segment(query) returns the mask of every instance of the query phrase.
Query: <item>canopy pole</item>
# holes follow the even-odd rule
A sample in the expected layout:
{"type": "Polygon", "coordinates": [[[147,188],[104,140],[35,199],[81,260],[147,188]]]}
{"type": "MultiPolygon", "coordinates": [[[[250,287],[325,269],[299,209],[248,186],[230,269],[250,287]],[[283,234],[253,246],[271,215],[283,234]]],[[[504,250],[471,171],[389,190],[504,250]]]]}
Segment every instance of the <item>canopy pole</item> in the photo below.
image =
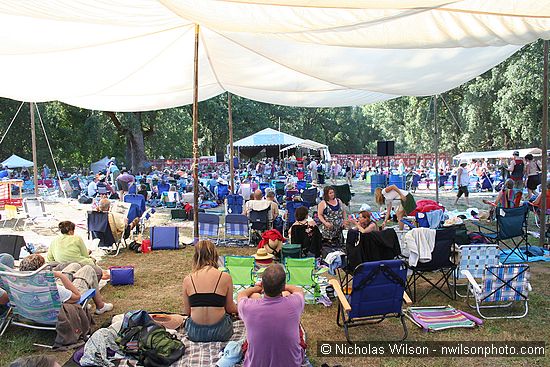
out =
{"type": "Polygon", "coordinates": [[[545,243],[546,227],[546,210],[548,209],[546,205],[547,185],[547,176],[548,172],[547,165],[548,153],[547,155],[548,143],[548,44],[548,40],[544,40],[543,67],[543,104],[542,127],[542,151],[541,196],[542,197],[541,204],[541,211],[539,239],[539,244],[541,247],[545,243]]]}
{"type": "Polygon", "coordinates": [[[0,140],[0,144],[3,142],[7,134],[10,130],[11,127],[19,113],[25,102],[22,102],[13,118],[8,126],[7,130],[5,131],[1,139],[0,140]]]}
{"type": "Polygon", "coordinates": [[[37,156],[36,144],[35,123],[35,117],[34,113],[33,102],[30,102],[30,114],[31,132],[32,148],[33,164],[34,176],[33,174],[34,190],[35,196],[38,197],[38,179],[37,156]]]}
{"type": "Polygon", "coordinates": [[[438,111],[437,104],[438,95],[434,95],[434,118],[435,140],[435,170],[436,192],[436,202],[439,203],[439,147],[439,136],[437,118],[438,111]]]}
{"type": "Polygon", "coordinates": [[[194,199],[193,212],[194,228],[193,226],[194,243],[197,243],[199,239],[199,225],[198,220],[199,200],[199,188],[198,165],[198,59],[199,37],[199,25],[195,24],[194,60],[193,101],[193,187],[194,199]]]}
{"type": "Polygon", "coordinates": [[[234,175],[234,162],[233,139],[233,131],[232,108],[232,95],[228,91],[228,113],[229,135],[229,140],[230,150],[229,154],[230,164],[229,163],[230,169],[230,176],[231,194],[235,194],[234,175]]]}

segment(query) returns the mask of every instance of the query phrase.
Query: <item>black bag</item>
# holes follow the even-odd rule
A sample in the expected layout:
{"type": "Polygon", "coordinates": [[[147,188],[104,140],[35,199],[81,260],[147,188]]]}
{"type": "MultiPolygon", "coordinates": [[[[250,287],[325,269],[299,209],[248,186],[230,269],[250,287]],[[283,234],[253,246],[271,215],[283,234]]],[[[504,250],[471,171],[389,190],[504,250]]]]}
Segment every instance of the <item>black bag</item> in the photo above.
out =
{"type": "Polygon", "coordinates": [[[141,251],[141,244],[135,241],[132,241],[128,246],[130,250],[135,251],[133,252],[140,253],[141,251]]]}
{"type": "MultiPolygon", "coordinates": [[[[85,195],[83,195],[79,198],[78,199],[79,203],[84,204],[91,204],[93,200],[93,199],[85,195]]],[[[73,192],[74,194],[74,191],[73,192]]]]}
{"type": "Polygon", "coordinates": [[[80,195],[81,191],[79,190],[73,190],[71,193],[71,198],[74,199],[78,199],[80,195]]]}
{"type": "Polygon", "coordinates": [[[180,219],[181,220],[188,220],[188,216],[186,211],[183,209],[172,209],[171,212],[171,219],[174,220],[180,219]]]}

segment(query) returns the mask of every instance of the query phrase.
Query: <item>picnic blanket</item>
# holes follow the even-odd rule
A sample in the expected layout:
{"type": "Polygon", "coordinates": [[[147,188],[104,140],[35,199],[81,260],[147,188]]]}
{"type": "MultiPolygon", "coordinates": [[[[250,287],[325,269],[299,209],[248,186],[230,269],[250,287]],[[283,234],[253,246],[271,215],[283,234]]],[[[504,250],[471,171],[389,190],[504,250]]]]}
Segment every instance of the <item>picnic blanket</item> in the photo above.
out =
{"type": "Polygon", "coordinates": [[[406,311],[405,315],[415,324],[420,327],[425,331],[437,331],[452,328],[471,328],[483,324],[483,320],[463,311],[458,310],[451,306],[433,306],[431,307],[409,307],[406,311]]]}
{"type": "MultiPolygon", "coordinates": [[[[500,262],[506,264],[533,262],[543,261],[550,262],[550,251],[536,246],[529,246],[529,253],[528,260],[520,257],[517,249],[513,254],[511,249],[502,250],[500,256],[500,262]]],[[[523,254],[527,253],[526,247],[520,247],[519,250],[523,254]]]]}

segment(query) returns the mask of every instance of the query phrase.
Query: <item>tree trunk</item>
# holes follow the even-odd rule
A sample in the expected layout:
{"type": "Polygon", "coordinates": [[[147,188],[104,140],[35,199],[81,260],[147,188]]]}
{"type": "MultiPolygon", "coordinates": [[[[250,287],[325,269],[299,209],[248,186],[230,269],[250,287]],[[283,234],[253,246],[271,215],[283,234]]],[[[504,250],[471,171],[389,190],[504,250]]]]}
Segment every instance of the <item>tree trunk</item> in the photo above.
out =
{"type": "Polygon", "coordinates": [[[146,160],[144,140],[144,136],[141,128],[133,131],[128,136],[128,138],[131,142],[132,150],[131,154],[132,158],[132,173],[136,174],[144,170],[144,164],[146,160]]]}
{"type": "MultiPolygon", "coordinates": [[[[141,114],[140,112],[133,114],[132,118],[126,120],[130,120],[130,127],[123,126],[120,120],[114,112],[105,112],[111,120],[120,134],[124,135],[126,140],[126,159],[127,168],[131,168],[131,171],[136,174],[144,170],[144,164],[146,160],[144,140],[144,133],[141,121],[141,114]]],[[[152,133],[152,128],[146,132],[148,133],[152,133]]]]}

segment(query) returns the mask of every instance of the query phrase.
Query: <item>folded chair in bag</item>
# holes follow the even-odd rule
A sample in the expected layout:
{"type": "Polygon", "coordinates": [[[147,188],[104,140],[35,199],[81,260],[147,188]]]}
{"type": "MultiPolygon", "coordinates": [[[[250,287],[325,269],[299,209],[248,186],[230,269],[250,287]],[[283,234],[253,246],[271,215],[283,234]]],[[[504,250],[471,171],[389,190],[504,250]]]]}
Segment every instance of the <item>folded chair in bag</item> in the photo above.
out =
{"type": "Polygon", "coordinates": [[[219,269],[223,271],[227,271],[232,278],[233,286],[239,289],[245,289],[252,286],[256,283],[256,277],[254,269],[255,265],[255,261],[254,257],[250,256],[224,256],[224,268],[219,269]]]}
{"type": "Polygon", "coordinates": [[[335,193],[336,198],[338,198],[347,206],[349,206],[349,204],[354,194],[351,192],[349,184],[345,184],[341,185],[335,185],[333,186],[335,193]]]}
{"type": "MultiPolygon", "coordinates": [[[[493,244],[467,244],[459,247],[460,253],[460,260],[458,268],[456,270],[456,280],[466,279],[466,277],[463,273],[463,271],[468,271],[474,279],[481,279],[486,266],[494,266],[499,264],[499,256],[500,252],[498,246],[493,244]]],[[[457,287],[460,286],[467,286],[469,283],[464,283],[460,284],[456,283],[455,286],[456,295],[462,297],[466,297],[466,294],[460,294],[457,287]]]]}
{"type": "Polygon", "coordinates": [[[351,294],[345,294],[337,280],[331,278],[329,282],[334,288],[339,300],[337,315],[337,325],[343,327],[347,341],[352,343],[348,328],[361,325],[378,323],[389,317],[399,317],[403,328],[403,336],[400,340],[405,340],[408,334],[402,307],[403,301],[410,305],[411,301],[405,292],[407,267],[401,260],[385,260],[374,262],[367,262],[359,265],[354,272],[351,294]]]}
{"type": "MultiPolygon", "coordinates": [[[[61,304],[53,271],[49,270],[47,264],[33,272],[23,272],[15,271],[1,264],[0,265],[0,287],[6,291],[10,300],[7,320],[0,331],[0,338],[10,325],[14,325],[34,329],[55,331],[61,304]]],[[[84,308],[88,302],[95,294],[95,290],[91,289],[84,293],[78,303],[84,308]]]]}
{"type": "Polygon", "coordinates": [[[511,250],[503,262],[504,264],[513,253],[518,256],[523,260],[528,261],[528,256],[529,246],[527,228],[527,219],[529,210],[527,205],[523,205],[515,208],[496,208],[496,230],[487,227],[478,222],[473,222],[478,228],[481,235],[487,239],[490,243],[497,244],[502,249],[505,247],[511,250]],[[526,245],[526,251],[522,252],[519,248],[526,245]],[[480,231],[482,227],[485,232],[480,231]]]}
{"type": "Polygon", "coordinates": [[[295,258],[285,257],[284,264],[287,275],[287,284],[299,286],[303,288],[305,293],[308,293],[312,295],[315,301],[320,297],[320,287],[318,281],[319,275],[322,274],[328,270],[326,267],[316,270],[315,266],[316,264],[314,257],[302,258],[295,258]]]}
{"type": "Polygon", "coordinates": [[[224,241],[226,241],[227,236],[235,236],[246,237],[250,243],[250,232],[249,228],[248,217],[242,214],[227,214],[225,220],[224,241]]]}
{"type": "Polygon", "coordinates": [[[229,194],[231,195],[227,195],[226,213],[229,214],[233,214],[237,215],[243,213],[243,208],[244,200],[242,196],[240,195],[235,195],[229,194]]]}
{"type": "Polygon", "coordinates": [[[0,254],[5,253],[10,254],[15,260],[19,260],[21,248],[26,247],[26,243],[23,236],[15,235],[0,235],[0,254]]]}
{"type": "Polygon", "coordinates": [[[414,302],[420,301],[430,293],[434,289],[436,289],[448,297],[454,300],[456,298],[454,286],[456,283],[455,273],[456,265],[452,258],[452,248],[454,243],[455,233],[455,228],[444,228],[436,231],[435,244],[431,256],[430,262],[418,262],[416,266],[408,266],[412,273],[408,278],[407,287],[411,292],[414,302]],[[430,289],[421,297],[417,300],[417,283],[422,279],[430,285],[430,289]],[[430,279],[427,275],[431,273],[439,275],[437,281],[430,279]],[[444,290],[445,285],[448,291],[444,290]]]}
{"type": "Polygon", "coordinates": [[[475,306],[469,303],[469,307],[476,308],[479,315],[486,319],[511,318],[521,318],[527,315],[528,311],[528,294],[532,289],[529,280],[530,276],[528,264],[513,264],[508,265],[487,266],[485,268],[481,285],[476,282],[473,275],[467,270],[463,271],[464,276],[469,280],[468,295],[472,292],[475,302],[475,306]],[[510,310],[517,303],[524,303],[524,312],[519,314],[507,316],[489,316],[482,314],[482,310],[493,309],[506,309],[510,310]]]}
{"type": "Polygon", "coordinates": [[[220,221],[219,216],[215,214],[205,213],[198,213],[199,229],[199,239],[215,239],[215,244],[219,243],[219,225],[220,221]]]}
{"type": "Polygon", "coordinates": [[[121,246],[122,237],[118,243],[115,239],[109,224],[109,213],[104,212],[92,211],[87,211],[87,221],[88,239],[99,239],[98,247],[102,248],[107,251],[112,251],[114,245],[115,257],[119,253],[121,246]]]}
{"type": "Polygon", "coordinates": [[[178,227],[152,227],[150,235],[151,241],[151,250],[177,250],[179,247],[179,234],[178,227]]]}

